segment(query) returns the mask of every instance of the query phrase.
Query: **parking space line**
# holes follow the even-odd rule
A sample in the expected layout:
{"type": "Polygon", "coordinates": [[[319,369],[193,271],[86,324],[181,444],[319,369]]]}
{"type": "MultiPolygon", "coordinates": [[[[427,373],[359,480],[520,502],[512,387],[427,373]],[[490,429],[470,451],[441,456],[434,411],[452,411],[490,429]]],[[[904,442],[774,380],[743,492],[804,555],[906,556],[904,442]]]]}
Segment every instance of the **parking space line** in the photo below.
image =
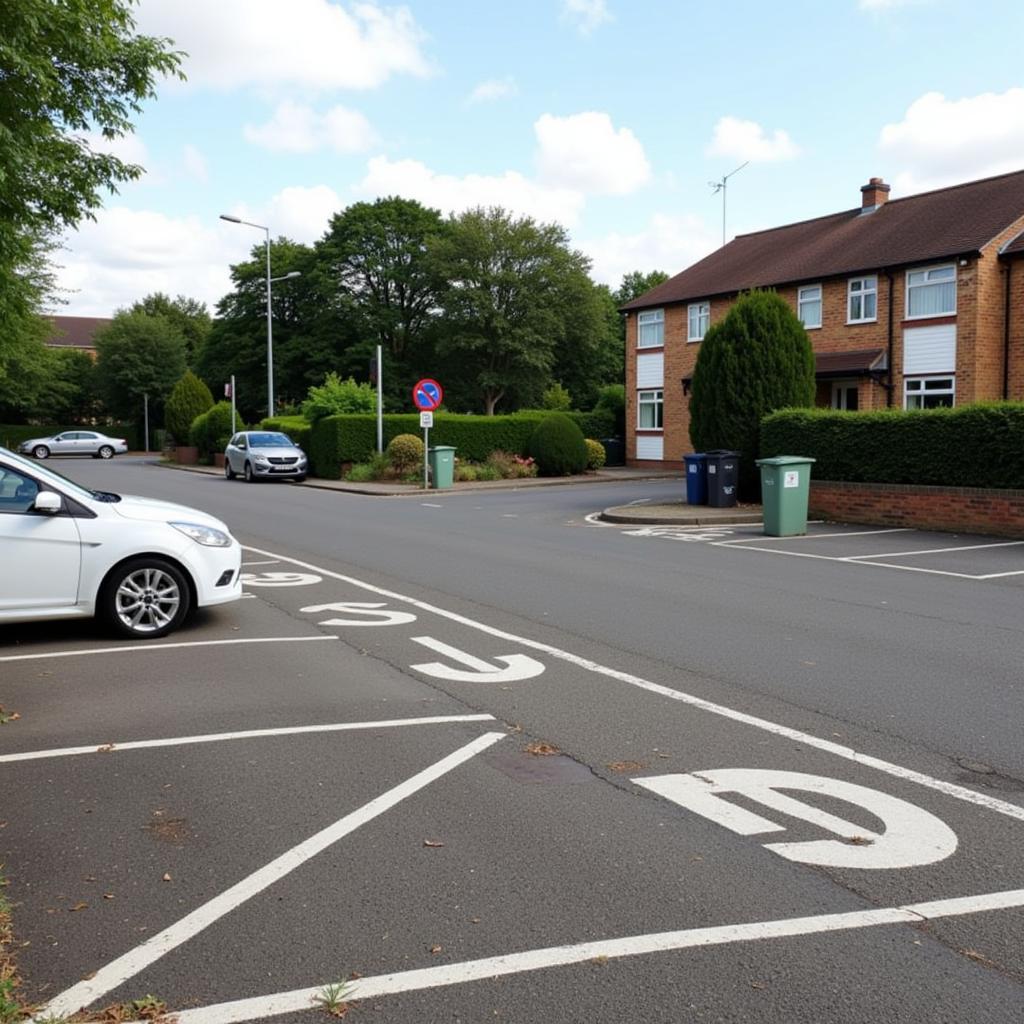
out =
{"type": "MultiPolygon", "coordinates": [[[[511,633],[411,597],[287,556],[276,556],[283,560],[370,592],[396,600],[497,638],[517,643],[583,669],[737,722],[795,741],[889,775],[942,793],[953,798],[988,809],[1019,821],[1024,821],[1024,807],[991,796],[860,752],[850,747],[686,693],[601,664],[545,643],[511,633]]],[[[267,555],[275,554],[245,545],[245,549],[267,555]]]]}
{"type": "Polygon", "coordinates": [[[1023,545],[1024,541],[1007,541],[1000,542],[939,548],[901,551],[880,553],[876,555],[859,555],[845,556],[843,561],[854,561],[860,559],[870,559],[886,557],[895,557],[976,550],[980,550],[988,548],[997,548],[1023,545]]]}
{"type": "MultiPolygon", "coordinates": [[[[917,925],[935,919],[1024,907],[1024,889],[1020,889],[899,906],[785,919],[705,927],[595,941],[531,950],[445,965],[361,978],[347,983],[344,1000],[353,1001],[491,979],[604,958],[611,959],[689,949],[829,933],[889,925],[917,925]]],[[[176,1012],[177,1024],[236,1024],[282,1014],[307,1011],[316,1006],[325,986],[311,987],[176,1012]]]]}
{"type": "Polygon", "coordinates": [[[234,740],[401,727],[485,721],[494,721],[494,716],[487,714],[465,714],[347,723],[336,723],[316,725],[274,728],[140,741],[119,742],[67,748],[59,748],[10,754],[0,756],[0,764],[32,760],[100,753],[105,754],[134,750],[200,744],[234,740]]]}
{"type": "Polygon", "coordinates": [[[45,1006],[39,1015],[50,1019],[70,1015],[87,1006],[137,974],[142,970],[344,837],[504,738],[505,733],[489,731],[287,851],[176,922],[103,967],[92,976],[75,984],[58,995],[45,1006]]]}
{"type": "Polygon", "coordinates": [[[0,662],[10,662],[115,653],[152,652],[186,648],[228,645],[271,643],[291,643],[336,640],[336,635],[313,635],[311,636],[287,637],[239,638],[216,640],[181,642],[162,644],[147,643],[139,644],[127,644],[116,647],[95,648],[8,656],[0,656],[0,662]]]}
{"type": "Polygon", "coordinates": [[[245,561],[241,562],[242,567],[257,565],[263,565],[278,564],[278,560],[274,559],[269,559],[267,560],[245,561]]]}
{"type": "MultiPolygon", "coordinates": [[[[904,532],[913,532],[911,528],[889,528],[885,529],[862,531],[852,531],[836,533],[807,534],[783,538],[787,541],[798,541],[859,536],[865,536],[904,532]]],[[[761,536],[752,538],[742,539],[726,542],[729,546],[747,544],[765,539],[761,536]]]]}

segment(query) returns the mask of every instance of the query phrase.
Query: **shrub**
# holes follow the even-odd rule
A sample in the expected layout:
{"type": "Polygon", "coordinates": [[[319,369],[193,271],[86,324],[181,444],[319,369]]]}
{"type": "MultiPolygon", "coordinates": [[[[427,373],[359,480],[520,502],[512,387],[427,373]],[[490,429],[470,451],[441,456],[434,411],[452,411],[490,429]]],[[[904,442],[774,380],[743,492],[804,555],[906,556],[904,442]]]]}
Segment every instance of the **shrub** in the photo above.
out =
{"type": "MultiPolygon", "coordinates": [[[[625,412],[626,402],[624,385],[615,384],[606,386],[600,389],[599,396],[594,409],[595,413],[607,413],[613,418],[614,426],[610,436],[625,436],[625,412]]],[[[595,436],[601,436],[600,432],[595,436]]]]}
{"type": "Polygon", "coordinates": [[[455,481],[464,482],[471,482],[478,479],[478,467],[471,463],[458,463],[455,467],[454,477],[455,481]]]}
{"type": "Polygon", "coordinates": [[[376,391],[367,383],[358,383],[351,377],[341,380],[337,374],[332,372],[327,375],[322,385],[310,387],[307,399],[302,404],[302,414],[313,425],[328,416],[344,414],[371,413],[376,412],[376,391]]]}
{"type": "Polygon", "coordinates": [[[827,410],[781,410],[766,417],[762,426],[761,451],[763,457],[783,454],[813,457],[812,478],[844,481],[1024,489],[1024,402],[995,402],[967,405],[955,408],[917,411],[892,410],[850,413],[827,410]]]}
{"type": "Polygon", "coordinates": [[[365,482],[385,479],[393,475],[392,467],[386,455],[381,453],[375,453],[368,462],[354,464],[346,475],[346,479],[353,482],[365,482]]]}
{"type": "Polygon", "coordinates": [[[760,421],[766,414],[784,407],[812,407],[815,393],[815,366],[812,348],[802,324],[787,303],[776,293],[756,291],[740,296],[723,321],[710,327],[701,343],[693,375],[690,434],[695,450],[732,449],[740,452],[740,492],[749,498],[759,493],[758,475],[754,460],[759,450],[760,421]]]}
{"type": "Polygon", "coordinates": [[[568,411],[571,407],[571,397],[569,392],[560,383],[556,382],[544,391],[542,397],[542,409],[552,411],[568,411]]]}
{"type": "Polygon", "coordinates": [[[603,444],[593,439],[587,438],[585,442],[587,450],[587,463],[586,468],[589,470],[596,470],[601,468],[605,465],[606,459],[606,452],[603,444]]]}
{"type": "Polygon", "coordinates": [[[554,476],[573,475],[583,472],[587,463],[587,450],[583,433],[571,417],[563,413],[553,413],[545,418],[536,428],[530,442],[530,454],[538,464],[540,474],[544,476],[554,476]]]}
{"type": "Polygon", "coordinates": [[[165,405],[165,426],[177,443],[184,444],[188,441],[192,424],[197,417],[211,408],[214,404],[211,392],[205,383],[189,370],[175,385],[165,405]]]}
{"type": "Polygon", "coordinates": [[[386,448],[386,454],[391,464],[399,474],[410,472],[417,464],[422,464],[424,459],[424,445],[422,439],[412,434],[400,434],[391,439],[386,448]]]}
{"type": "MultiPolygon", "coordinates": [[[[222,401],[195,418],[189,431],[189,443],[199,449],[200,456],[208,457],[223,451],[231,435],[232,416],[230,402],[222,401]]],[[[236,425],[240,429],[244,429],[244,424],[236,425]]]]}

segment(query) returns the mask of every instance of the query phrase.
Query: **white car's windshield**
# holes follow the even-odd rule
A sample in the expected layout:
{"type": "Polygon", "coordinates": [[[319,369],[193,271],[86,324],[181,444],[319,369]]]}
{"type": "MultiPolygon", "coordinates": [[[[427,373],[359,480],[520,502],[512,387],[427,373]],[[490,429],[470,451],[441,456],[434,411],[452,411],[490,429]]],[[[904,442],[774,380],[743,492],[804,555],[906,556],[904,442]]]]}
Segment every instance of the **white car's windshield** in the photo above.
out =
{"type": "Polygon", "coordinates": [[[38,463],[30,461],[10,452],[4,451],[3,457],[43,482],[49,481],[74,497],[96,500],[96,492],[83,487],[61,473],[48,468],[44,469],[38,463]]]}

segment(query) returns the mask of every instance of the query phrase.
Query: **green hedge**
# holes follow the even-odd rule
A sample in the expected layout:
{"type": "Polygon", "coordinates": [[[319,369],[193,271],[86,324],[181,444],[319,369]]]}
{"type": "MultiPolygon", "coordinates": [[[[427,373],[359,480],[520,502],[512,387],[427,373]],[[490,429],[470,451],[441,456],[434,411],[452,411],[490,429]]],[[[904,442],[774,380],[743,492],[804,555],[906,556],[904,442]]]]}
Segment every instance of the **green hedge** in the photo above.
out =
{"type": "MultiPolygon", "coordinates": [[[[113,423],[94,426],[78,424],[66,425],[10,425],[0,424],[0,446],[13,450],[23,441],[38,438],[51,436],[67,430],[94,430],[112,437],[125,439],[130,450],[134,451],[141,450],[143,446],[143,432],[134,424],[113,423]]],[[[154,430],[151,425],[151,447],[155,447],[154,430]]]]}
{"type": "Polygon", "coordinates": [[[781,410],[763,418],[761,438],[761,456],[802,455],[816,458],[811,478],[843,481],[1024,489],[1024,402],[1000,402],[967,405],[951,409],[843,413],[830,410],[781,410]]]}

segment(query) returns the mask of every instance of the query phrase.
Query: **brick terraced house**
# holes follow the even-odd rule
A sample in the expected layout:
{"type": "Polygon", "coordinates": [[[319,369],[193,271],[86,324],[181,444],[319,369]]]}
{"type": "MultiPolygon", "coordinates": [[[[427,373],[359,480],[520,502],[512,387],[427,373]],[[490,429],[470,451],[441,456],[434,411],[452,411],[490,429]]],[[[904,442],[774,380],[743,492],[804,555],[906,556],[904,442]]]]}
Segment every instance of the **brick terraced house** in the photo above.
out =
{"type": "Polygon", "coordinates": [[[626,320],[627,463],[652,466],[680,462],[683,454],[693,450],[689,436],[689,387],[702,338],[710,325],[721,320],[740,293],[753,288],[774,288],[794,309],[808,332],[816,357],[817,405],[838,409],[927,408],[1003,398],[1024,399],[1024,264],[1024,170],[890,201],[890,187],[877,177],[861,188],[862,204],[856,209],[740,236],[679,274],[622,307],[626,320]]]}
{"type": "Polygon", "coordinates": [[[49,317],[53,325],[53,332],[45,342],[47,348],[71,349],[87,352],[94,360],[97,355],[94,337],[97,331],[112,324],[112,318],[73,316],[56,315],[49,317]]]}

